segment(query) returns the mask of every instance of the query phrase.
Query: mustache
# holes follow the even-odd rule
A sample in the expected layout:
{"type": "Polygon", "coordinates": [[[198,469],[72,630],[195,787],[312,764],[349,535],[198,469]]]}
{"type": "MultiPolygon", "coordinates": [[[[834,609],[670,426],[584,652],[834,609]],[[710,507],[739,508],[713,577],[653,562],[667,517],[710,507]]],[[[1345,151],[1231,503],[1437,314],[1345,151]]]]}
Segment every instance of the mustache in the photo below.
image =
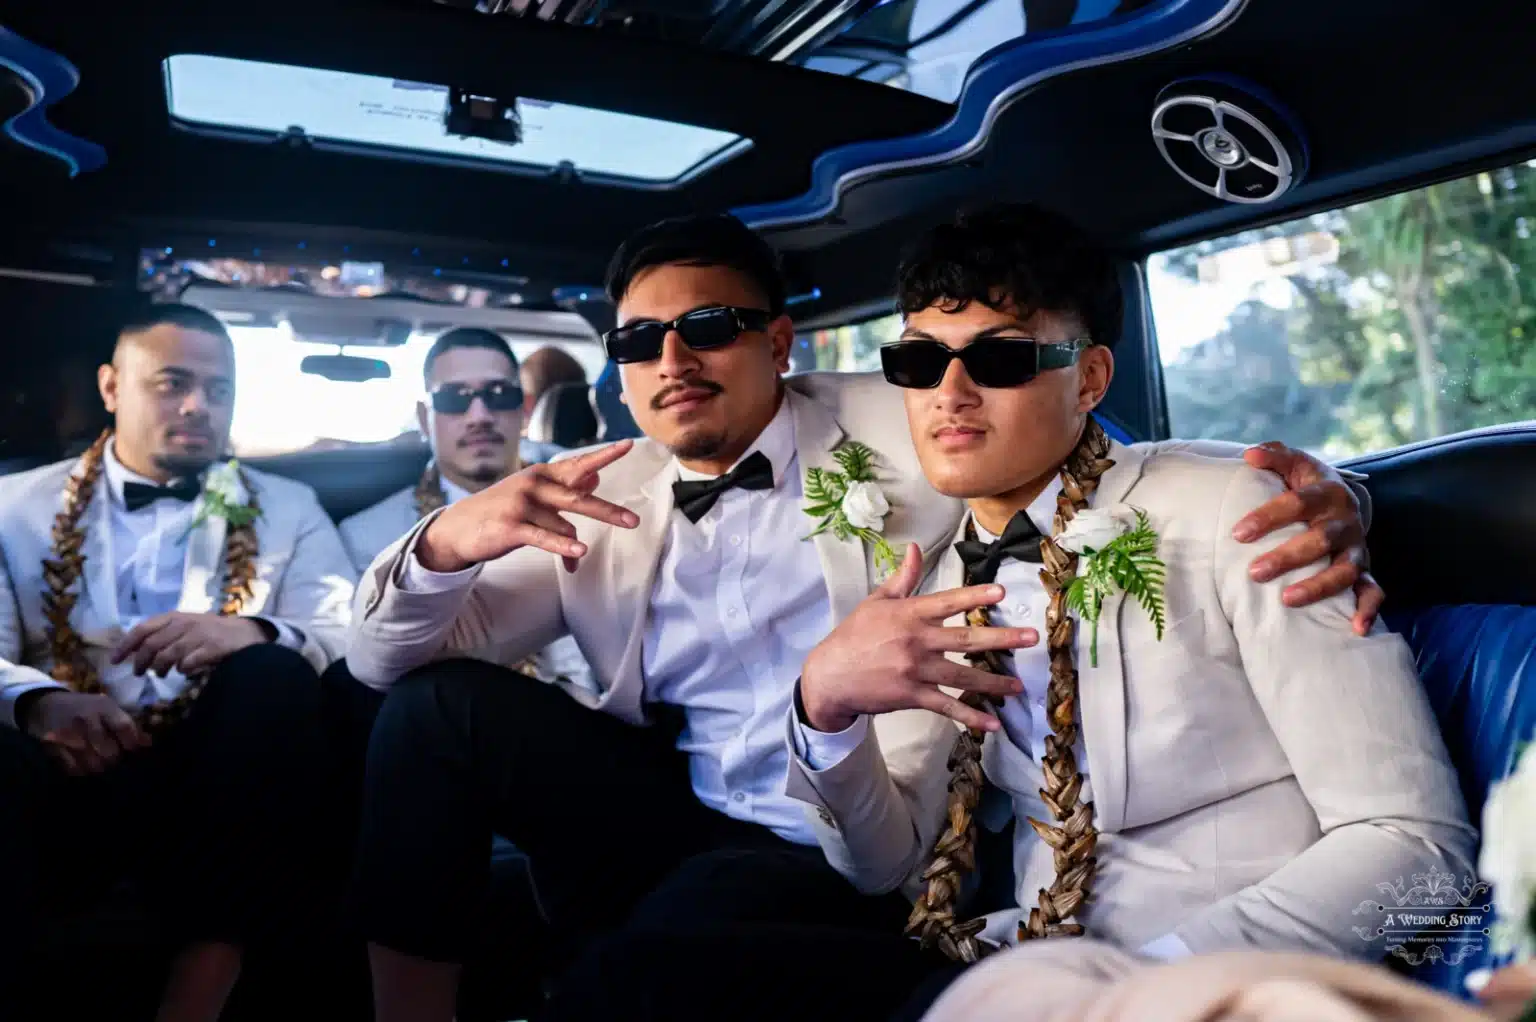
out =
{"type": "Polygon", "coordinates": [[[457,446],[464,447],[475,441],[484,440],[491,440],[502,443],[506,442],[505,436],[496,429],[487,427],[466,432],[459,440],[457,446]]]}
{"type": "Polygon", "coordinates": [[[722,393],[724,388],[716,382],[700,378],[684,384],[677,384],[665,388],[653,396],[650,402],[651,410],[656,411],[661,410],[663,402],[678,393],[689,391],[702,391],[712,394],[722,393]]]}

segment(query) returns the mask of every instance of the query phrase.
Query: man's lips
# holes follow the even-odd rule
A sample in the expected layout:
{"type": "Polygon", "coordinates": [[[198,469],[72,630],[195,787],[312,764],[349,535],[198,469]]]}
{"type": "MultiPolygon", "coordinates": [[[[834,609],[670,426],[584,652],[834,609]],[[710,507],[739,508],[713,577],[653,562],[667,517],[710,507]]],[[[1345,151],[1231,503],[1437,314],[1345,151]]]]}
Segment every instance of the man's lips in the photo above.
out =
{"type": "Polygon", "coordinates": [[[192,430],[173,430],[168,433],[171,440],[186,443],[206,444],[212,441],[211,434],[204,432],[192,430]]]}
{"type": "Polygon", "coordinates": [[[986,431],[983,427],[964,425],[948,425],[940,428],[933,433],[934,438],[941,447],[950,448],[957,448],[969,446],[979,442],[986,436],[986,431]]]}
{"type": "Polygon", "coordinates": [[[495,446],[503,445],[505,441],[502,437],[494,435],[476,435],[464,438],[461,442],[461,446],[472,447],[495,446]]]}
{"type": "Polygon", "coordinates": [[[662,409],[674,409],[683,410],[694,407],[715,396],[717,392],[701,389],[691,389],[684,391],[680,391],[668,396],[659,404],[662,409]]]}

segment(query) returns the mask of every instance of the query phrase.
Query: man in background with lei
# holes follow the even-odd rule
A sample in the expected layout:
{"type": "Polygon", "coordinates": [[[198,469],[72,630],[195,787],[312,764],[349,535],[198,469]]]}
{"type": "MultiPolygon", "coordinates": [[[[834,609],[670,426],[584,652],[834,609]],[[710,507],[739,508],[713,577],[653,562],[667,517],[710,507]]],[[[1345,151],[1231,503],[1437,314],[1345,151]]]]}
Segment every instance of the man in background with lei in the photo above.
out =
{"type": "Polygon", "coordinates": [[[160,1022],[216,1019],[238,977],[246,946],[296,933],[316,889],[309,883],[325,765],[318,673],[340,654],[350,616],[354,574],[336,531],[310,488],[225,461],[234,402],[234,353],[228,333],[210,313],[178,304],[145,308],[122,327],[111,363],[98,369],[99,393],[116,423],[80,457],[0,479],[0,871],[8,885],[6,921],[0,928],[0,980],[8,1018],[28,1018],[22,983],[41,923],[90,906],[126,879],[138,887],[178,948],[160,1004],[160,1022]]]}

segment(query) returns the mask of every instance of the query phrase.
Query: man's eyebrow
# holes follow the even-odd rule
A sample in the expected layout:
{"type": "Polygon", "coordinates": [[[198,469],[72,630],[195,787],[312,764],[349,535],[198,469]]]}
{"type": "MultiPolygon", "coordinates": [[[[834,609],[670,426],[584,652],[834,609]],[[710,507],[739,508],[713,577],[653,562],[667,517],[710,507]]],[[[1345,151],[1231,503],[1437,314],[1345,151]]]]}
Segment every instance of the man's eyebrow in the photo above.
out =
{"type": "MultiPolygon", "coordinates": [[[[1023,323],[999,324],[980,331],[967,338],[971,341],[996,337],[1001,335],[1025,332],[1023,323]]],[[[908,327],[903,332],[901,339],[905,341],[939,341],[936,337],[920,329],[908,327]]]]}

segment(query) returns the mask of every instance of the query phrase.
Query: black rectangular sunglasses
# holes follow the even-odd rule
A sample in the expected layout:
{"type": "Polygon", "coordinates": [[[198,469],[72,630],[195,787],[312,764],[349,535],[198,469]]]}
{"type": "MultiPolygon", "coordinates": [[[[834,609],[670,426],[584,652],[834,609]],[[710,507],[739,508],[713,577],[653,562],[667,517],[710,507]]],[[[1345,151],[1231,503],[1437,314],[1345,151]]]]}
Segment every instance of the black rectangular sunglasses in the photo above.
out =
{"type": "Polygon", "coordinates": [[[1085,337],[1063,342],[1041,342],[1027,338],[989,338],[979,339],[960,349],[952,349],[937,340],[911,340],[881,347],[880,354],[884,375],[889,382],[903,388],[930,389],[939,386],[951,362],[958,359],[975,385],[990,388],[1012,388],[1028,383],[1043,371],[1068,367],[1076,361],[1078,354],[1093,343],[1085,337]]]}
{"type": "Polygon", "coordinates": [[[675,329],[689,349],[706,350],[723,347],[732,343],[744,332],[764,330],[773,317],[764,310],[736,307],[712,306],[691,311],[668,323],[653,321],[634,322],[609,331],[604,336],[605,351],[611,360],[621,364],[651,361],[660,357],[667,334],[675,329]]]}
{"type": "Polygon", "coordinates": [[[434,410],[441,414],[465,414],[477,396],[483,400],[489,412],[508,412],[518,410],[524,402],[524,394],[520,386],[504,381],[496,381],[476,389],[455,385],[445,385],[431,393],[431,403],[434,410]]]}

